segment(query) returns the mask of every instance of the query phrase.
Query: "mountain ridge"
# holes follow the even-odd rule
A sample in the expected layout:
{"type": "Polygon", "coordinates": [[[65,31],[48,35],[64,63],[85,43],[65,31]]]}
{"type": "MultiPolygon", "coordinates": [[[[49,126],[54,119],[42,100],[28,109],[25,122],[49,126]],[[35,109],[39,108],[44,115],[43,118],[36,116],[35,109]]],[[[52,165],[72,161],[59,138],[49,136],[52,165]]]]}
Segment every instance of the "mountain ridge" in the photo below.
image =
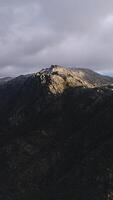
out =
{"type": "Polygon", "coordinates": [[[40,75],[45,73],[46,75],[50,75],[51,73],[51,75],[56,73],[58,75],[59,73],[59,75],[63,74],[65,75],[69,75],[69,73],[78,77],[82,79],[86,77],[86,80],[89,76],[90,78],[89,82],[93,80],[93,84],[94,82],[97,86],[104,84],[109,84],[113,83],[113,78],[109,76],[103,75],[92,70],[87,68],[80,68],[76,67],[76,68],[69,67],[65,67],[57,65],[51,65],[50,67],[46,68],[46,67],[39,71],[31,74],[21,75],[20,75],[16,77],[6,77],[0,78],[0,82],[6,83],[10,81],[11,80],[15,80],[20,78],[21,80],[21,77],[26,77],[26,78],[31,76],[33,75],[37,75],[41,74],[40,75]],[[98,82],[100,78],[100,83],[98,83],[98,82]]]}
{"type": "Polygon", "coordinates": [[[83,200],[112,200],[113,186],[113,163],[112,159],[113,149],[113,100],[113,87],[112,78],[104,77],[96,73],[96,77],[92,80],[93,76],[89,77],[89,70],[86,78],[83,72],[65,68],[56,65],[27,76],[20,76],[5,83],[0,86],[0,172],[0,184],[1,186],[0,199],[34,200],[52,199],[57,200],[71,200],[76,199],[83,200]]]}

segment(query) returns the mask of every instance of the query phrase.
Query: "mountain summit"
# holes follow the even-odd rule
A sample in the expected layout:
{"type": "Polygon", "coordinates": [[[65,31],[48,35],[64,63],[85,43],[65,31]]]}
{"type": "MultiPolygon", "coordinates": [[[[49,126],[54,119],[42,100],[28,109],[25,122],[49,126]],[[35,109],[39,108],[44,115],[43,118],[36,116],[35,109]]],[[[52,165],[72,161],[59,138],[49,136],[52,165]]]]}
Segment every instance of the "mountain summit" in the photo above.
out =
{"type": "Polygon", "coordinates": [[[113,151],[113,78],[101,75],[88,69],[71,68],[67,68],[55,65],[53,65],[49,68],[46,68],[36,73],[29,75],[21,76],[14,78],[1,80],[0,89],[0,187],[0,199],[7,200],[46,200],[92,200],[113,200],[113,158],[112,160],[113,151]]]}
{"type": "Polygon", "coordinates": [[[61,67],[63,66],[53,65],[49,68],[46,68],[35,74],[36,76],[40,77],[42,83],[48,84],[49,88],[49,89],[53,94],[62,93],[66,88],[71,87],[75,87],[79,86],[91,88],[98,87],[103,85],[112,84],[113,82],[113,78],[107,77],[108,76],[103,76],[97,73],[92,71],[93,70],[86,69],[74,68],[76,69],[61,67]]]}

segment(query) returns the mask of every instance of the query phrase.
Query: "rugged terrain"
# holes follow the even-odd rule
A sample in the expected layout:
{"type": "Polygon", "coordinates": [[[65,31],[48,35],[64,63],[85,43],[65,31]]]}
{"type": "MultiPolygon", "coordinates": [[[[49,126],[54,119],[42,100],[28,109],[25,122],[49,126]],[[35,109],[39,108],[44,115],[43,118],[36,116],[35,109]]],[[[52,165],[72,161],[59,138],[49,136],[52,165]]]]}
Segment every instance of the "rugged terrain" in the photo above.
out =
{"type": "Polygon", "coordinates": [[[88,69],[74,69],[62,67],[53,64],[50,68],[44,69],[37,73],[8,79],[4,81],[1,80],[0,89],[0,200],[41,200],[45,199],[52,200],[113,200],[113,84],[113,78],[98,74],[88,69]]]}

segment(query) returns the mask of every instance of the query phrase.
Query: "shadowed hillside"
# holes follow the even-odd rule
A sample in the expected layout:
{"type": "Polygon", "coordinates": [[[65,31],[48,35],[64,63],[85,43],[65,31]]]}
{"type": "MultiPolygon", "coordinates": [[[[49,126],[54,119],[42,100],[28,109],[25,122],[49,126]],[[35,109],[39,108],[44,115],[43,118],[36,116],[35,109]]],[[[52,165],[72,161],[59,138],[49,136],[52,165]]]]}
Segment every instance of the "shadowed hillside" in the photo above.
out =
{"type": "Polygon", "coordinates": [[[27,76],[20,76],[10,80],[0,85],[0,199],[7,200],[41,200],[45,199],[52,200],[113,200],[113,158],[112,160],[113,151],[113,79],[105,76],[100,75],[90,70],[80,69],[74,69],[57,66],[56,65],[27,76]]]}

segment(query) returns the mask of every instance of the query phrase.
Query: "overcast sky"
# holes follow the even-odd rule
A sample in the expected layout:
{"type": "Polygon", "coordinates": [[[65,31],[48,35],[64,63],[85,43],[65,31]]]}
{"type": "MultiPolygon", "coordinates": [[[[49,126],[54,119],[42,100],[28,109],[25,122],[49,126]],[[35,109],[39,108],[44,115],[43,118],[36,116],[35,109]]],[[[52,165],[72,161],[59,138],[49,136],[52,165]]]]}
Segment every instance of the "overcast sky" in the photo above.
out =
{"type": "Polygon", "coordinates": [[[41,68],[48,66],[52,64],[57,64],[67,66],[74,66],[85,67],[93,69],[99,71],[113,71],[113,0],[43,0],[0,0],[0,75],[4,76],[9,75],[15,75],[37,71],[41,68]]]}

